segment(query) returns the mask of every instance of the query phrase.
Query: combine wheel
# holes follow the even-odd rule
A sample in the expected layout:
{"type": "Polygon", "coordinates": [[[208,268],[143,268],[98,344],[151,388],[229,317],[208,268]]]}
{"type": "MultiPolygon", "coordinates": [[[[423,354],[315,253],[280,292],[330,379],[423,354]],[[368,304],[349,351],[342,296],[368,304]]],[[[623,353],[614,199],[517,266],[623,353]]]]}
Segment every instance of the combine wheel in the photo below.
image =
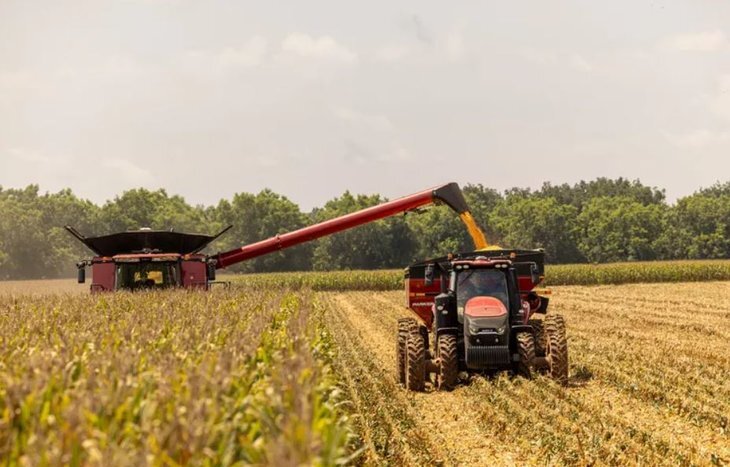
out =
{"type": "Polygon", "coordinates": [[[410,329],[406,336],[405,349],[405,385],[407,389],[414,391],[423,391],[425,386],[426,351],[423,337],[417,326],[410,329]]]}
{"type": "Polygon", "coordinates": [[[439,390],[451,390],[456,385],[458,377],[458,363],[457,340],[455,335],[449,335],[443,334],[438,337],[436,348],[438,361],[438,370],[436,374],[436,384],[439,390]]]}
{"type": "Polygon", "coordinates": [[[516,336],[518,355],[519,353],[519,361],[517,365],[517,372],[522,376],[529,379],[532,375],[533,363],[535,359],[535,342],[532,333],[528,332],[519,332],[516,336]]]}
{"type": "Polygon", "coordinates": [[[532,326],[534,331],[535,353],[536,357],[544,357],[546,353],[546,338],[543,324],[544,324],[543,320],[533,319],[528,321],[528,324],[532,326]]]}
{"type": "Polygon", "coordinates": [[[564,318],[560,315],[553,314],[545,318],[544,323],[544,328],[546,344],[546,359],[549,366],[549,373],[551,377],[562,385],[567,385],[569,369],[567,339],[564,318]]]}
{"type": "Polygon", "coordinates": [[[396,349],[396,353],[398,380],[401,385],[405,386],[406,382],[406,343],[407,337],[411,329],[417,328],[417,322],[412,318],[402,318],[398,320],[398,329],[396,349]]]}

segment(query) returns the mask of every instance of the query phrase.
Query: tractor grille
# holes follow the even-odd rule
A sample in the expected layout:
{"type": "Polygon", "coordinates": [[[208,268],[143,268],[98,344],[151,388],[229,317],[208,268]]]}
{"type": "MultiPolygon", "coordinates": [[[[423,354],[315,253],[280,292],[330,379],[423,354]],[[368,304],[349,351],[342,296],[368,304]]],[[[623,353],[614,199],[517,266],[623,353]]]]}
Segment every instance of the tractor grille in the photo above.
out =
{"type": "Polygon", "coordinates": [[[474,369],[494,369],[503,367],[511,364],[511,358],[509,346],[474,346],[468,345],[466,349],[466,363],[469,368],[474,369]]]}

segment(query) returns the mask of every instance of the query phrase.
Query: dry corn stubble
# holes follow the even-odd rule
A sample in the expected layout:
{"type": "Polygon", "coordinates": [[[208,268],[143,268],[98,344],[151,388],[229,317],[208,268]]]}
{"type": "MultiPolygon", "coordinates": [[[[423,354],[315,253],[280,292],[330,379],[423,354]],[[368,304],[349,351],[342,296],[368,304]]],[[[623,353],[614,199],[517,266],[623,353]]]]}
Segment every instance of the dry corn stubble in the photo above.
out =
{"type": "MultiPolygon", "coordinates": [[[[438,460],[455,465],[511,465],[518,464],[624,465],[628,464],[669,465],[722,465],[730,462],[729,401],[730,341],[726,338],[730,327],[730,283],[716,282],[703,284],[645,284],[605,287],[556,287],[552,312],[560,312],[567,318],[571,363],[571,382],[566,389],[543,377],[529,380],[505,374],[492,378],[474,377],[471,383],[450,393],[407,394],[401,389],[379,391],[390,414],[407,413],[409,422],[393,440],[423,451],[420,456],[438,453],[438,460]]],[[[349,345],[358,349],[357,359],[374,363],[371,373],[382,389],[395,383],[395,341],[396,319],[404,314],[402,292],[376,293],[370,292],[326,293],[331,325],[349,345]]],[[[373,462],[420,463],[418,455],[403,460],[370,439],[380,430],[391,432],[390,423],[376,411],[363,411],[356,426],[373,462]]],[[[347,390],[352,398],[368,398],[373,384],[362,379],[347,380],[347,390]]],[[[355,359],[340,354],[343,366],[354,366],[355,359]]]]}

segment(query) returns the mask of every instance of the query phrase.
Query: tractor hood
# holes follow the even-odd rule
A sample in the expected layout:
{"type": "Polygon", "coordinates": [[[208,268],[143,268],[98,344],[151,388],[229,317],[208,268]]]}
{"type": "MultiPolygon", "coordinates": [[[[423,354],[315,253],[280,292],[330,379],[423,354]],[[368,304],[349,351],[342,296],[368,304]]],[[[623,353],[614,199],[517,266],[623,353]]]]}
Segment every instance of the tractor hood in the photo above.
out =
{"type": "Polygon", "coordinates": [[[496,298],[488,296],[480,296],[471,298],[466,302],[464,312],[466,316],[473,318],[496,318],[504,316],[507,314],[507,310],[502,301],[496,298]]]}

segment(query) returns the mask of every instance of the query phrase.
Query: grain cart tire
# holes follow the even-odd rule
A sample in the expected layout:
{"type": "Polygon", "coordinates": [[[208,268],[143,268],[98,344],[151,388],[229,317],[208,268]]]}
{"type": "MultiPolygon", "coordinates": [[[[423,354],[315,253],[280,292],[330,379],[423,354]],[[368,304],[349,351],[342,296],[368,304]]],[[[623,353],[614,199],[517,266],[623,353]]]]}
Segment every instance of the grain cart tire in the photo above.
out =
{"type": "Polygon", "coordinates": [[[544,329],[546,337],[546,356],[549,366],[549,374],[554,380],[562,385],[568,385],[569,367],[567,339],[564,318],[560,315],[553,314],[545,318],[544,323],[544,329]]]}
{"type": "Polygon", "coordinates": [[[438,366],[439,370],[436,374],[436,384],[438,389],[447,391],[453,389],[457,382],[458,378],[458,362],[457,339],[455,335],[449,335],[443,334],[438,337],[436,346],[437,356],[439,364],[438,366]]]}
{"type": "Polygon", "coordinates": [[[516,336],[517,349],[519,356],[519,360],[517,364],[517,373],[522,376],[528,379],[532,377],[532,372],[535,356],[535,341],[532,333],[528,332],[519,332],[516,336]]]}
{"type": "Polygon", "coordinates": [[[413,391],[423,391],[425,387],[425,358],[426,354],[423,336],[419,331],[418,327],[409,329],[406,339],[405,381],[406,388],[413,391]]]}
{"type": "Polygon", "coordinates": [[[406,382],[406,344],[407,336],[410,330],[417,327],[417,322],[412,318],[402,318],[398,320],[398,330],[396,346],[396,357],[398,380],[401,385],[405,386],[406,382]]]}
{"type": "Polygon", "coordinates": [[[544,330],[544,324],[543,320],[532,319],[527,323],[532,326],[534,332],[535,354],[538,357],[543,357],[545,356],[547,344],[546,343],[546,338],[544,330]]]}

